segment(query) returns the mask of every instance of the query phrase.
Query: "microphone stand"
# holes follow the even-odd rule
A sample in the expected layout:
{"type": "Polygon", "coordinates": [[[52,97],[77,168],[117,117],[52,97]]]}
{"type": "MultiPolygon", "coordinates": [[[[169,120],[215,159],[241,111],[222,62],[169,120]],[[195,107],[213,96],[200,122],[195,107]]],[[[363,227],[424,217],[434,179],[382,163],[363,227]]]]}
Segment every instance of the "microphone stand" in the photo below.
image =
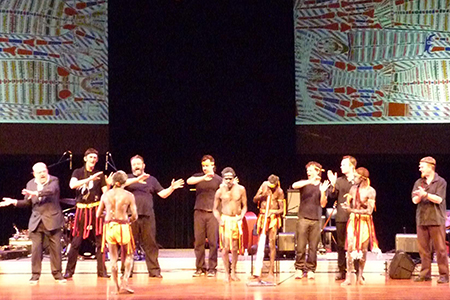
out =
{"type": "Polygon", "coordinates": [[[118,171],[113,160],[112,156],[110,152],[107,152],[106,155],[106,160],[105,169],[106,171],[109,165],[116,173],[118,171]]]}
{"type": "Polygon", "coordinates": [[[67,151],[63,153],[63,154],[57,162],[53,164],[47,166],[48,170],[49,169],[56,166],[66,162],[69,161],[70,161],[70,165],[71,167],[72,157],[72,153],[71,151],[67,151]],[[68,153],[69,155],[69,157],[67,158],[65,158],[68,153]]]}

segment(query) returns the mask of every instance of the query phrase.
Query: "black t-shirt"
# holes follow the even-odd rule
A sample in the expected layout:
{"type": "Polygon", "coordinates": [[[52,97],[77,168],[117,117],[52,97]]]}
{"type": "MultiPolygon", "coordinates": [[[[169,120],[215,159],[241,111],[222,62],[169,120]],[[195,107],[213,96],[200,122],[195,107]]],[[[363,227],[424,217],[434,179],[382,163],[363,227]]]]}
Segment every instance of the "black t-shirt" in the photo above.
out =
{"type": "Polygon", "coordinates": [[[446,192],[447,184],[445,180],[436,173],[431,183],[428,185],[425,178],[421,178],[416,181],[413,188],[413,192],[421,186],[428,193],[440,196],[442,198],[442,202],[440,204],[434,203],[427,199],[423,199],[418,203],[416,211],[416,225],[423,226],[441,225],[445,225],[446,217],[446,192]]]}
{"type": "MultiPolygon", "coordinates": [[[[86,184],[76,189],[76,197],[77,203],[84,203],[86,204],[96,202],[100,200],[102,193],[102,187],[106,186],[106,181],[104,175],[100,175],[100,179],[90,181],[86,184]]],[[[100,171],[95,169],[91,172],[87,171],[84,167],[73,170],[72,177],[81,180],[85,179],[100,171]]]]}
{"type": "Polygon", "coordinates": [[[298,215],[299,218],[304,218],[314,220],[320,220],[322,213],[322,208],[320,205],[321,192],[318,184],[317,186],[309,184],[300,189],[301,197],[298,215]]]}
{"type": "MultiPolygon", "coordinates": [[[[145,184],[139,182],[131,184],[124,189],[130,191],[134,195],[136,204],[137,210],[138,215],[142,215],[149,216],[153,213],[154,202],[153,201],[153,195],[158,193],[164,189],[156,178],[151,176],[145,180],[145,184]]],[[[128,178],[137,178],[132,174],[128,174],[128,178]]]]}
{"type": "MultiPolygon", "coordinates": [[[[194,208],[196,210],[212,211],[214,206],[214,200],[215,194],[217,190],[222,182],[222,178],[215,173],[214,176],[211,180],[207,181],[203,180],[195,185],[196,191],[196,200],[194,208]]],[[[197,173],[192,176],[199,177],[204,176],[204,173],[197,173]]]]}
{"type": "Polygon", "coordinates": [[[344,196],[348,193],[353,185],[354,184],[346,179],[348,178],[344,175],[337,178],[335,186],[334,191],[332,186],[330,186],[329,191],[328,197],[332,200],[337,200],[336,211],[337,209],[335,220],[337,222],[347,222],[349,217],[349,213],[342,208],[341,204],[347,201],[344,196]]]}

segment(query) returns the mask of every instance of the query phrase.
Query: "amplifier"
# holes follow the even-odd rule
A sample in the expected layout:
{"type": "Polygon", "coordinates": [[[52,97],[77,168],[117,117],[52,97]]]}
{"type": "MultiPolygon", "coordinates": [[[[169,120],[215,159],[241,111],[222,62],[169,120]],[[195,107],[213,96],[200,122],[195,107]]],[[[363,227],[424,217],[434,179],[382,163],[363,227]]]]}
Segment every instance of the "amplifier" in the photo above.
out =
{"type": "Polygon", "coordinates": [[[295,216],[286,215],[283,219],[283,232],[296,232],[296,225],[298,218],[295,214],[295,216]]]}
{"type": "Polygon", "coordinates": [[[278,251],[295,251],[295,236],[294,232],[285,232],[283,233],[279,233],[278,236],[278,251]]]}
{"type": "Polygon", "coordinates": [[[298,189],[288,189],[287,192],[287,208],[286,213],[288,216],[293,215],[293,216],[297,216],[300,204],[300,190],[298,189]]]}
{"type": "Polygon", "coordinates": [[[32,243],[31,239],[19,238],[20,239],[10,238],[9,240],[9,244],[11,247],[20,248],[26,248],[31,254],[32,247],[32,243]]]}
{"type": "Polygon", "coordinates": [[[403,251],[409,253],[418,253],[417,236],[417,234],[396,234],[395,243],[396,247],[396,251],[403,251]]]}
{"type": "Polygon", "coordinates": [[[5,250],[1,249],[0,252],[0,260],[14,259],[18,258],[27,257],[29,253],[30,252],[26,249],[9,249],[9,247],[4,247],[5,250]]]}

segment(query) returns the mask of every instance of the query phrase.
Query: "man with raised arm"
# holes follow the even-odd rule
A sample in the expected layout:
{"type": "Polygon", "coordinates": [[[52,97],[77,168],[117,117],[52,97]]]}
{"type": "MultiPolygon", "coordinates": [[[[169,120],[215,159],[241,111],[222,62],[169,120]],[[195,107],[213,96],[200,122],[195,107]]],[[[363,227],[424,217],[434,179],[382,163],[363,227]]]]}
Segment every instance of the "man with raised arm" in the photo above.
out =
{"type": "Polygon", "coordinates": [[[73,236],[70,247],[64,278],[68,279],[72,278],[75,271],[77,261],[80,247],[83,240],[87,239],[91,239],[95,240],[95,251],[97,262],[97,276],[108,278],[104,259],[101,250],[103,219],[95,217],[95,212],[99,204],[102,193],[106,192],[108,188],[106,182],[103,172],[96,170],[95,167],[98,161],[98,150],[90,148],[85,151],[84,156],[85,165],[81,168],[75,169],[69,184],[70,188],[76,190],[76,209],[73,236]]]}
{"type": "Polygon", "coordinates": [[[296,230],[297,247],[296,245],[295,279],[302,279],[306,273],[309,279],[314,279],[317,265],[317,251],[321,236],[321,230],[320,223],[322,212],[322,208],[326,207],[327,201],[326,192],[329,186],[329,181],[321,182],[322,167],[318,162],[311,161],[306,164],[307,179],[298,181],[292,184],[293,189],[300,189],[301,200],[298,213],[298,218],[296,230]],[[306,245],[308,245],[308,257],[306,260],[306,245]]]}
{"type": "Polygon", "coordinates": [[[196,270],[192,277],[199,277],[207,274],[208,278],[216,276],[217,261],[219,225],[213,213],[214,201],[215,194],[222,182],[222,178],[215,173],[216,168],[214,158],[210,155],[204,155],[201,160],[202,172],[196,173],[187,179],[187,184],[191,185],[195,185],[196,196],[194,208],[194,251],[196,258],[196,270]],[[209,246],[208,263],[206,267],[205,259],[205,241],[207,238],[209,246]]]}
{"type": "Polygon", "coordinates": [[[161,271],[158,260],[158,245],[156,239],[156,224],[154,210],[154,203],[153,199],[156,194],[162,198],[167,198],[177,189],[182,188],[184,184],[184,179],[173,180],[169,187],[164,189],[156,178],[145,173],[145,167],[144,158],[139,155],[135,155],[130,159],[132,174],[128,174],[128,178],[126,184],[126,189],[134,195],[136,203],[139,219],[131,225],[135,242],[143,248],[145,255],[145,259],[148,272],[150,278],[162,278],[161,271]]]}
{"type": "Polygon", "coordinates": [[[242,233],[242,221],[247,211],[247,199],[245,187],[237,183],[236,175],[233,169],[227,166],[222,172],[223,183],[216,192],[215,196],[213,213],[219,223],[219,235],[223,261],[226,274],[225,281],[237,281],[241,280],[236,275],[236,266],[238,258],[238,250],[243,254],[242,233]],[[230,275],[229,256],[230,249],[232,253],[231,273],[230,275]],[[221,206],[221,214],[219,211],[219,206],[221,206]]]}
{"type": "Polygon", "coordinates": [[[329,200],[337,202],[336,208],[337,210],[335,219],[336,225],[337,252],[338,254],[338,273],[334,280],[344,280],[346,277],[346,249],[345,251],[346,235],[347,229],[346,229],[349,213],[342,208],[341,204],[346,201],[345,195],[349,192],[353,184],[355,170],[357,163],[356,159],[351,156],[347,155],[342,158],[340,167],[343,175],[337,178],[337,174],[329,170],[327,173],[330,184],[331,185],[328,194],[329,200]]]}
{"type": "Polygon", "coordinates": [[[122,171],[118,171],[112,175],[112,182],[113,188],[105,193],[102,197],[95,216],[100,219],[105,209],[106,213],[102,246],[103,251],[105,240],[108,244],[108,248],[110,253],[112,277],[115,285],[115,289],[114,293],[131,293],[135,292],[128,287],[128,279],[130,275],[134,252],[134,243],[130,223],[133,222],[138,218],[135,201],[133,194],[123,189],[127,179],[126,173],[122,171]],[[126,255],[125,262],[125,272],[121,282],[120,287],[118,281],[118,246],[122,246],[122,255],[126,255]],[[131,213],[130,220],[128,217],[128,208],[131,213]]]}
{"type": "Polygon", "coordinates": [[[60,283],[66,282],[62,275],[61,256],[61,242],[62,228],[64,220],[60,205],[60,190],[58,178],[48,174],[47,166],[40,161],[33,166],[33,174],[35,178],[31,180],[27,183],[26,188],[21,191],[24,196],[24,200],[19,200],[8,198],[3,198],[4,201],[0,202],[0,207],[11,205],[22,207],[31,206],[32,212],[29,221],[29,234],[32,244],[32,254],[31,258],[32,268],[32,276],[30,280],[30,284],[37,284],[41,274],[41,267],[42,263],[44,238],[48,238],[49,243],[51,272],[55,280],[60,283]]]}

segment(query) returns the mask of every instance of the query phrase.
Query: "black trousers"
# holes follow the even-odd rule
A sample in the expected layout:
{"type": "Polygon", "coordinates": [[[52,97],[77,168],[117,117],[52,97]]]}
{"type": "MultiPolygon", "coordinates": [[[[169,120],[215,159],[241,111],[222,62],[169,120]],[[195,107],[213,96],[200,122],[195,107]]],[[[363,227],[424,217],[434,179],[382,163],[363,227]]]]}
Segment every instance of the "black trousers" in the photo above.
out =
{"type": "Polygon", "coordinates": [[[340,273],[345,273],[346,271],[346,252],[345,248],[347,232],[347,222],[336,222],[337,253],[338,255],[338,269],[340,273]]]}
{"type": "MultiPolygon", "coordinates": [[[[134,240],[136,245],[136,249],[140,244],[145,254],[145,259],[149,276],[155,276],[160,275],[161,271],[160,266],[158,260],[158,251],[159,253],[158,245],[156,239],[156,225],[154,212],[151,212],[151,214],[147,216],[145,215],[139,215],[137,220],[131,224],[132,231],[134,240]]],[[[124,264],[122,264],[122,272],[124,269],[124,264]]],[[[133,265],[134,268],[134,262],[133,265]]]]}
{"type": "Polygon", "coordinates": [[[213,213],[205,211],[199,210],[194,210],[194,235],[195,239],[194,246],[194,250],[196,258],[196,270],[215,272],[217,267],[218,239],[218,231],[219,227],[218,222],[213,213]],[[205,256],[205,241],[206,237],[208,239],[209,247],[209,253],[208,266],[206,269],[205,256]]]}
{"type": "Polygon", "coordinates": [[[295,266],[296,270],[301,270],[305,272],[311,271],[314,272],[316,271],[317,263],[317,251],[321,236],[321,229],[319,220],[314,220],[303,218],[299,218],[296,225],[296,240],[297,244],[296,249],[296,259],[295,266]],[[306,259],[306,247],[308,244],[308,256],[306,259]]]}
{"type": "MultiPolygon", "coordinates": [[[[70,249],[68,255],[68,260],[65,273],[68,274],[74,274],[81,244],[83,240],[83,233],[84,215],[80,222],[76,223],[79,229],[79,234],[73,237],[70,245],[70,249]]],[[[96,222],[95,217],[92,222],[92,228],[89,233],[88,239],[95,242],[95,252],[97,263],[97,274],[101,276],[106,275],[107,273],[104,256],[101,250],[102,239],[102,235],[95,235],[96,231],[96,222]]]]}
{"type": "Polygon", "coordinates": [[[43,254],[43,247],[44,237],[47,237],[49,243],[50,261],[52,275],[57,279],[60,279],[62,270],[61,240],[62,233],[61,229],[57,229],[50,231],[46,230],[42,222],[40,222],[38,226],[34,231],[30,232],[29,236],[32,242],[32,255],[31,259],[32,263],[32,272],[33,276],[39,278],[41,273],[41,269],[43,254]]]}

